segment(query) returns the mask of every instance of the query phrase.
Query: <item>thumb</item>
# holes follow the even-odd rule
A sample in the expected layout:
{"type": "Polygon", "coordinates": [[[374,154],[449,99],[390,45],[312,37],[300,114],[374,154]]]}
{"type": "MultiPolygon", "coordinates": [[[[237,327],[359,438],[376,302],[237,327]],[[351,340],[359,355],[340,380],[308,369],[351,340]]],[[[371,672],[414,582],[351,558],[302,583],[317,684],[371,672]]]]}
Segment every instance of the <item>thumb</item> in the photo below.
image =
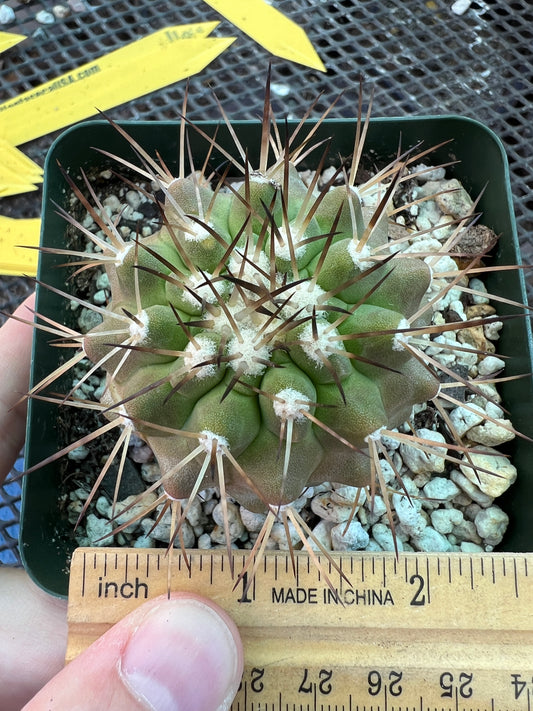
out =
{"type": "Polygon", "coordinates": [[[243,665],[242,646],[237,628],[224,611],[210,601],[194,595],[175,593],[168,599],[166,595],[147,602],[119,622],[58,674],[24,707],[24,711],[88,711],[93,709],[120,711],[224,711],[229,709],[240,683],[243,665]]]}

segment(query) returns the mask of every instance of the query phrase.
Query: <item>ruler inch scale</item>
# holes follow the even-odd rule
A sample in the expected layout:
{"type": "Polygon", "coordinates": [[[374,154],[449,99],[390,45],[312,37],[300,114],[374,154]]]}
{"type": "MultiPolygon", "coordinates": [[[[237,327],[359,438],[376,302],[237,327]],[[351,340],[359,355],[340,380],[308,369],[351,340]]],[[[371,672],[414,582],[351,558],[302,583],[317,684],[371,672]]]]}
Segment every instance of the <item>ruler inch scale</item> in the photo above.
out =
{"type": "MultiPolygon", "coordinates": [[[[225,550],[187,551],[187,558],[177,550],[168,556],[164,549],[80,548],[73,553],[69,591],[69,636],[67,662],[75,657],[116,622],[145,601],[168,591],[168,572],[170,563],[170,590],[199,593],[215,601],[232,616],[241,631],[245,653],[245,669],[241,687],[231,709],[235,711],[533,711],[533,553],[438,554],[434,553],[401,553],[397,559],[393,553],[353,553],[331,554],[351,584],[347,584],[321,555],[331,586],[305,553],[296,553],[294,572],[289,552],[267,552],[249,586],[246,576],[235,586],[225,550]]],[[[247,554],[234,551],[235,577],[246,563],[247,554]]]]}

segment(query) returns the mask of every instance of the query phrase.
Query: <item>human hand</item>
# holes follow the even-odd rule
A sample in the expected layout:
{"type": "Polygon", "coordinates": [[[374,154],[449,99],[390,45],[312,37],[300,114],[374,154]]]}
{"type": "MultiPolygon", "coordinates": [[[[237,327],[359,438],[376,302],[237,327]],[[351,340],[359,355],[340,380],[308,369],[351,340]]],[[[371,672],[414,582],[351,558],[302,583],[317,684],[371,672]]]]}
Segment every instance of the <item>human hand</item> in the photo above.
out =
{"type": "Polygon", "coordinates": [[[242,648],[237,628],[228,616],[213,603],[190,594],[173,593],[168,600],[166,595],[147,602],[119,622],[58,674],[24,707],[24,711],[101,711],[109,709],[115,711],[225,711],[230,707],[241,680],[243,660],[242,648]]]}
{"type": "MultiPolygon", "coordinates": [[[[47,595],[31,582],[23,569],[4,567],[0,571],[0,710],[19,711],[25,702],[24,711],[103,711],[107,709],[115,711],[223,711],[229,708],[240,683],[243,661],[242,647],[238,631],[229,617],[213,603],[194,595],[177,593],[148,601],[114,626],[68,666],[63,668],[67,634],[66,602],[47,595]]],[[[19,400],[28,389],[32,328],[16,320],[10,320],[0,330],[0,362],[6,375],[0,381],[0,425],[3,436],[0,440],[0,484],[11,469],[23,443],[25,424],[25,404],[19,400]]],[[[32,320],[33,297],[15,312],[21,319],[32,320]]]]}
{"type": "MultiPolygon", "coordinates": [[[[0,708],[4,711],[18,711],[63,665],[67,638],[66,602],[46,594],[31,581],[23,569],[3,565],[0,569],[0,708]]],[[[0,382],[0,486],[11,470],[24,442],[26,411],[26,402],[20,398],[28,391],[33,328],[17,320],[8,320],[0,330],[0,363],[3,371],[0,382]]],[[[15,313],[18,318],[29,321],[33,320],[34,297],[32,294],[15,313]]]]}

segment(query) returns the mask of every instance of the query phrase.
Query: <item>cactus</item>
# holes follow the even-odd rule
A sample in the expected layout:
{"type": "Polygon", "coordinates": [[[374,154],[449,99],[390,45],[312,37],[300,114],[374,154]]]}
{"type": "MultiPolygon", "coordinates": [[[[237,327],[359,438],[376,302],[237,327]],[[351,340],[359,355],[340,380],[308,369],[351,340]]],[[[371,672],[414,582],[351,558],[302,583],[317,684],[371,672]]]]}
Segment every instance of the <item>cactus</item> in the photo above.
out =
{"type": "Polygon", "coordinates": [[[321,201],[304,185],[286,151],[282,161],[249,177],[235,193],[214,191],[197,175],[171,180],[166,191],[163,228],[155,235],[119,245],[106,267],[113,297],[100,325],[83,337],[83,353],[107,372],[106,402],[114,411],[122,407],[154,452],[161,468],[164,491],[173,499],[182,499],[210,484],[208,464],[213,456],[223,463],[226,493],[253,511],[285,505],[297,498],[306,486],[330,478],[333,466],[336,481],[363,487],[371,482],[366,440],[383,428],[397,427],[409,417],[413,405],[435,396],[439,381],[406,347],[412,317],[419,309],[430,282],[430,267],[421,259],[407,258],[374,263],[368,259],[372,249],[382,244],[387,232],[378,224],[372,229],[363,215],[360,197],[349,185],[331,189],[321,201]]]}
{"type": "MultiPolygon", "coordinates": [[[[220,489],[223,505],[229,496],[250,510],[269,512],[254,551],[262,551],[276,516],[293,523],[311,553],[307,525],[289,506],[309,486],[331,480],[357,487],[384,486],[379,462],[385,451],[380,441],[409,419],[413,406],[439,396],[440,370],[419,347],[424,336],[464,327],[461,323],[432,326],[432,303],[460,280],[446,280],[440,292],[428,260],[392,250],[389,232],[394,196],[407,171],[421,156],[409,151],[362,184],[355,185],[365,125],[360,117],[353,154],[320,189],[317,184],[329,153],[325,148],[310,179],[305,183],[298,167],[311,151],[313,129],[300,140],[301,127],[284,141],[273,121],[267,95],[259,165],[251,166],[245,149],[234,136],[238,156],[229,158],[227,173],[209,177],[206,169],[184,173],[185,141],[177,178],[129,139],[143,159],[143,167],[135,169],[162,191],[160,230],[153,235],[125,240],[87,182],[95,207],[69,177],[72,188],[107,237],[90,233],[71,215],[64,216],[90,238],[97,251],[75,255],[107,271],[112,297],[106,308],[90,307],[102,316],[101,323],[85,334],[57,331],[81,348],[59,372],[36,386],[29,395],[37,398],[69,367],[88,357],[94,365],[84,378],[103,368],[108,377],[100,405],[82,403],[71,390],[61,401],[76,407],[96,407],[110,419],[86,440],[119,426],[122,432],[93,489],[91,497],[135,430],[150,446],[161,468],[161,479],[148,490],[158,494],[151,506],[175,507],[174,538],[188,510],[180,505],[215,483],[220,489]],[[242,175],[238,184],[226,180],[229,167],[242,175]]],[[[464,448],[459,440],[444,457],[460,456],[464,448]]],[[[472,215],[457,220],[455,238],[472,215]]],[[[416,446],[430,450],[436,444],[418,439],[416,446]]],[[[217,149],[216,139],[205,138],[217,149]]]]}

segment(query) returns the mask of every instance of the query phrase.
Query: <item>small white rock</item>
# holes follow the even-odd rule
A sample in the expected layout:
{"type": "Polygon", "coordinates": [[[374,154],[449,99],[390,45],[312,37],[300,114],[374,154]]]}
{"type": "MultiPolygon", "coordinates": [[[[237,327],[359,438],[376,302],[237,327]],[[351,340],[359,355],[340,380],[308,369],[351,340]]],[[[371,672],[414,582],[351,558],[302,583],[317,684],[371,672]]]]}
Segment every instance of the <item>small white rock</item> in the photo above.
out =
{"type": "Polygon", "coordinates": [[[88,212],[84,217],[81,222],[82,226],[88,229],[91,229],[94,225],[93,217],[88,212]]]}
{"type": "MultiPolygon", "coordinates": [[[[414,445],[410,445],[402,443],[400,448],[400,452],[405,465],[414,473],[433,472],[440,473],[444,471],[445,465],[445,459],[438,454],[445,452],[445,448],[435,446],[434,453],[420,450],[414,445]]],[[[445,444],[445,439],[440,433],[424,428],[416,431],[416,435],[423,439],[430,440],[440,443],[445,444]]]]}
{"type": "Polygon", "coordinates": [[[465,310],[462,302],[458,299],[450,303],[450,308],[453,312],[459,316],[462,321],[466,321],[467,319],[465,310]]]}
{"type": "Polygon", "coordinates": [[[311,508],[314,513],[322,519],[335,523],[347,521],[351,515],[352,507],[351,502],[346,505],[342,505],[331,500],[331,492],[324,492],[314,497],[311,502],[311,508]]]}
{"type": "MultiPolygon", "coordinates": [[[[390,529],[386,524],[378,523],[372,527],[372,535],[374,540],[378,545],[381,550],[388,551],[395,551],[394,538],[390,529]]],[[[404,547],[401,540],[397,536],[396,540],[396,544],[399,551],[403,551],[404,547]]],[[[370,545],[371,541],[369,541],[369,546],[367,546],[367,550],[371,550],[370,545]]]]}
{"type": "Polygon", "coordinates": [[[344,523],[334,525],[330,532],[332,549],[336,551],[352,551],[365,549],[369,542],[369,535],[363,528],[359,521],[351,521],[347,529],[344,523]]]}
{"type": "Polygon", "coordinates": [[[86,501],[89,495],[88,491],[84,488],[83,487],[79,487],[73,492],[72,492],[70,496],[73,500],[86,501]]]}
{"type": "Polygon", "coordinates": [[[93,296],[93,302],[97,305],[101,305],[106,304],[108,296],[107,295],[106,290],[103,289],[96,291],[93,296]]]}
{"type": "Polygon", "coordinates": [[[142,535],[136,538],[132,544],[134,548],[150,548],[154,547],[155,542],[153,538],[146,535],[142,535]]]}
{"type": "Polygon", "coordinates": [[[91,546],[103,547],[112,545],[114,540],[112,533],[113,525],[107,520],[100,518],[93,514],[89,514],[86,519],[85,527],[87,536],[91,546]]]}
{"type": "Polygon", "coordinates": [[[142,201],[141,195],[135,190],[129,190],[125,196],[127,202],[129,206],[135,210],[138,208],[142,201]]]}
{"type": "Polygon", "coordinates": [[[5,25],[14,22],[16,18],[14,10],[9,6],[4,4],[0,6],[0,25],[5,25]]]}
{"type": "Polygon", "coordinates": [[[435,360],[436,360],[442,365],[449,368],[453,366],[456,361],[456,357],[455,353],[451,353],[442,353],[435,356],[435,360]]]}
{"type": "MultiPolygon", "coordinates": [[[[141,527],[145,535],[149,535],[156,540],[165,543],[169,543],[172,525],[172,518],[169,510],[154,528],[154,519],[146,518],[141,521],[141,527]]],[[[189,548],[194,546],[195,542],[195,537],[194,532],[188,522],[184,521],[181,526],[180,531],[185,547],[189,548]]],[[[177,546],[180,546],[180,536],[176,536],[177,546]]],[[[159,514],[160,507],[157,509],[159,514]]]]}
{"type": "Polygon", "coordinates": [[[434,506],[438,506],[440,502],[447,502],[452,500],[460,491],[459,487],[452,481],[448,478],[442,477],[433,477],[423,488],[424,495],[431,501],[423,502],[429,504],[428,508],[434,506]]]}
{"type": "Polygon", "coordinates": [[[419,183],[424,183],[430,181],[439,181],[445,179],[445,169],[442,167],[437,167],[429,166],[422,164],[418,164],[411,169],[411,173],[416,173],[421,172],[421,175],[416,176],[419,183]]]}
{"type": "Polygon", "coordinates": [[[187,510],[186,519],[193,528],[200,526],[208,521],[204,513],[202,507],[200,500],[197,497],[192,500],[189,499],[188,501],[183,503],[183,511],[187,510]]]}
{"type": "Polygon", "coordinates": [[[82,461],[86,459],[89,454],[89,450],[83,445],[82,445],[70,451],[67,456],[69,460],[76,461],[82,461]]]}
{"type": "Polygon", "coordinates": [[[478,360],[478,356],[473,345],[468,343],[462,343],[461,348],[466,350],[457,350],[456,355],[456,363],[471,368],[477,364],[478,360]]]}
{"type": "Polygon", "coordinates": [[[458,179],[453,178],[447,181],[443,181],[439,186],[440,194],[436,195],[435,199],[443,213],[458,219],[463,218],[470,213],[473,206],[473,201],[458,179]],[[448,192],[441,192],[444,190],[448,192]]]}
{"type": "Polygon", "coordinates": [[[135,222],[144,220],[143,214],[137,211],[129,205],[124,208],[123,214],[123,218],[127,220],[135,222]]]}
{"type": "MultiPolygon", "coordinates": [[[[185,548],[194,548],[196,545],[196,537],[194,531],[190,525],[187,521],[183,521],[180,527],[179,535],[177,535],[174,541],[174,547],[179,549],[182,545],[182,541],[185,548]]],[[[161,539],[168,541],[169,537],[166,539],[161,539]]]]}
{"type": "Polygon", "coordinates": [[[404,250],[404,253],[415,253],[419,252],[424,253],[429,253],[436,252],[441,249],[441,245],[439,241],[433,238],[428,238],[427,236],[417,237],[416,233],[413,237],[412,244],[404,250]]]}
{"type": "MultiPolygon", "coordinates": [[[[430,264],[434,273],[439,274],[439,273],[458,272],[459,269],[456,262],[448,255],[443,255],[435,263],[435,257],[426,257],[424,261],[430,264]]],[[[453,289],[448,290],[454,294],[454,298],[447,303],[459,299],[461,294],[453,289]]]]}
{"type": "Polygon", "coordinates": [[[212,543],[211,538],[208,533],[205,533],[200,536],[199,537],[197,543],[198,548],[202,550],[207,550],[211,548],[212,547],[212,543]]]}
{"type": "Polygon", "coordinates": [[[73,524],[77,523],[79,519],[83,509],[83,502],[78,500],[79,501],[72,501],[68,504],[67,509],[67,514],[69,522],[73,524]]]}
{"type": "Polygon", "coordinates": [[[486,398],[496,403],[501,403],[501,396],[495,386],[491,383],[486,383],[482,381],[475,381],[476,389],[480,391],[485,397],[481,402],[481,397],[477,395],[472,398],[472,402],[481,406],[481,407],[485,407],[486,403],[486,398]]]}
{"type": "MultiPolygon", "coordinates": [[[[402,461],[398,452],[396,449],[399,449],[400,443],[396,440],[396,447],[392,450],[385,444],[390,454],[392,451],[392,461],[393,467],[387,460],[381,459],[380,462],[380,467],[384,482],[389,485],[396,477],[395,467],[398,472],[402,466],[402,461]]],[[[383,438],[382,443],[387,439],[388,438],[383,438]]]]}
{"type": "Polygon", "coordinates": [[[418,230],[428,230],[438,223],[441,213],[438,207],[434,201],[429,200],[420,204],[417,218],[416,220],[418,230]]]}
{"type": "MultiPolygon", "coordinates": [[[[462,491],[455,497],[453,502],[456,507],[462,508],[467,507],[473,504],[472,499],[466,494],[464,490],[460,490],[462,491]]],[[[489,502],[489,503],[493,500],[489,498],[491,497],[487,497],[489,502]]],[[[464,478],[470,486],[470,481],[469,483],[465,476],[464,478]]],[[[473,505],[479,506],[478,502],[473,505]]],[[[463,475],[459,473],[462,478],[463,475]]],[[[477,492],[480,494],[481,496],[481,492],[477,492]]]]}
{"type": "Polygon", "coordinates": [[[486,413],[482,408],[476,405],[468,403],[468,407],[458,407],[451,411],[450,418],[458,437],[462,437],[466,433],[473,427],[481,423],[484,419],[486,413]]]}
{"type": "Polygon", "coordinates": [[[483,329],[485,336],[488,340],[495,341],[500,338],[500,332],[503,327],[503,322],[499,321],[495,321],[484,325],[483,329]]]}
{"type": "MultiPolygon", "coordinates": [[[[240,516],[239,507],[235,504],[228,501],[227,504],[227,518],[229,526],[229,530],[231,541],[234,541],[241,537],[244,532],[244,526],[240,516]]],[[[224,528],[224,508],[221,503],[218,503],[213,510],[212,515],[213,519],[220,527],[224,528]]]]}
{"type": "Polygon", "coordinates": [[[474,521],[476,515],[480,512],[481,508],[479,504],[475,503],[472,503],[465,506],[463,512],[466,519],[474,521]]]}
{"type": "Polygon", "coordinates": [[[35,19],[38,23],[47,25],[54,24],[56,19],[52,13],[44,10],[43,10],[36,13],[35,19]]]}
{"type": "Polygon", "coordinates": [[[263,526],[266,519],[266,514],[252,512],[245,508],[241,506],[240,509],[240,514],[242,522],[247,531],[252,532],[256,532],[260,531],[263,526]]]}
{"type": "Polygon", "coordinates": [[[497,506],[493,506],[479,512],[476,516],[474,521],[477,532],[487,545],[494,546],[500,543],[507,528],[509,521],[507,514],[497,506]]]}
{"type": "MultiPolygon", "coordinates": [[[[459,470],[453,469],[450,474],[450,478],[462,489],[471,501],[473,501],[485,508],[492,504],[494,497],[484,493],[459,470]]],[[[455,501],[459,501],[459,495],[455,501]]]]}
{"type": "Polygon", "coordinates": [[[428,526],[417,536],[412,536],[411,541],[415,549],[424,552],[449,552],[451,549],[451,544],[446,538],[432,527],[428,526]]]}
{"type": "Polygon", "coordinates": [[[72,11],[75,12],[82,12],[87,9],[86,3],[82,0],[68,0],[68,4],[72,11]]]}
{"type": "Polygon", "coordinates": [[[56,19],[64,19],[70,15],[71,11],[69,7],[64,5],[56,5],[52,7],[52,12],[56,19]]]}
{"type": "Polygon", "coordinates": [[[431,523],[435,530],[444,535],[452,533],[454,526],[460,524],[463,519],[463,514],[459,510],[450,508],[450,509],[443,508],[432,511],[431,516],[431,523]]]}
{"type": "Polygon", "coordinates": [[[482,546],[469,541],[463,541],[460,545],[461,552],[468,553],[477,553],[484,552],[484,548],[482,546]]]}
{"type": "Polygon", "coordinates": [[[515,438],[515,434],[512,430],[512,426],[510,421],[505,419],[494,421],[488,420],[482,425],[478,425],[472,428],[468,432],[468,438],[473,442],[487,446],[492,447],[500,445],[515,438]]]}
{"type": "Polygon", "coordinates": [[[375,494],[373,500],[368,501],[366,508],[367,512],[367,517],[370,524],[377,522],[380,518],[386,514],[386,507],[384,499],[381,495],[375,494]]]}
{"type": "Polygon", "coordinates": [[[307,540],[313,550],[319,551],[321,546],[329,551],[332,550],[332,542],[331,535],[332,523],[328,521],[322,520],[312,529],[314,540],[310,536],[307,540]]]}
{"type": "Polygon", "coordinates": [[[476,527],[473,521],[463,519],[460,523],[454,526],[452,533],[460,543],[467,540],[476,543],[481,543],[481,540],[476,530],[476,527]]]}
{"type": "Polygon", "coordinates": [[[503,409],[499,406],[491,402],[487,401],[485,405],[485,409],[488,417],[498,420],[504,418],[504,413],[503,409]]]}
{"type": "Polygon", "coordinates": [[[420,501],[413,499],[409,500],[406,496],[398,494],[392,494],[393,505],[402,527],[410,536],[418,535],[423,531],[427,524],[426,520],[420,512],[421,505],[420,501]]]}
{"type": "Polygon", "coordinates": [[[334,485],[331,495],[331,501],[338,504],[352,508],[356,500],[357,500],[358,507],[364,505],[367,499],[366,489],[358,487],[354,487],[345,485],[338,486],[334,485]]]}
{"type": "Polygon", "coordinates": [[[431,474],[427,472],[416,475],[416,476],[413,477],[413,480],[416,485],[419,489],[421,489],[429,482],[431,478],[431,474]]]}
{"type": "Polygon", "coordinates": [[[105,197],[102,203],[105,207],[110,207],[113,212],[119,212],[121,208],[122,204],[121,200],[116,195],[112,194],[105,197]]]}
{"type": "Polygon", "coordinates": [[[273,92],[279,96],[284,97],[289,95],[291,90],[289,85],[273,82],[270,87],[273,92]]]}
{"type": "MultiPolygon", "coordinates": [[[[280,550],[289,550],[289,544],[287,540],[286,531],[283,523],[277,522],[272,526],[271,536],[272,540],[277,544],[280,550]]],[[[290,521],[288,527],[292,546],[294,546],[300,542],[300,538],[292,523],[290,521]]]]}
{"type": "Polygon", "coordinates": [[[455,0],[451,7],[451,11],[455,14],[460,16],[464,14],[468,10],[471,5],[471,0],[455,0]]]}
{"type": "Polygon", "coordinates": [[[479,293],[472,295],[472,299],[473,303],[477,305],[482,304],[489,304],[489,297],[482,295],[488,293],[487,289],[484,283],[480,279],[476,278],[472,278],[469,282],[469,288],[479,293]]]}
{"type": "MultiPolygon", "coordinates": [[[[389,452],[397,450],[400,446],[400,442],[392,436],[385,435],[380,438],[381,442],[386,448],[389,452]]],[[[399,430],[396,428],[394,428],[388,431],[395,433],[399,430]]],[[[388,462],[383,462],[384,465],[388,462]]]]}
{"type": "MultiPolygon", "coordinates": [[[[316,489],[313,487],[308,487],[300,496],[291,503],[291,508],[299,513],[307,504],[309,499],[312,499],[315,493],[316,489]]],[[[327,483],[324,488],[324,490],[330,492],[331,490],[331,484],[327,483]]]]}
{"type": "Polygon", "coordinates": [[[130,448],[130,456],[133,461],[141,464],[150,462],[154,457],[152,449],[148,445],[144,444],[138,445],[130,448]]]}
{"type": "Polygon", "coordinates": [[[96,288],[100,290],[109,289],[110,287],[110,283],[109,278],[106,272],[103,272],[97,277],[96,282],[96,288]]]}
{"type": "Polygon", "coordinates": [[[505,367],[505,363],[502,359],[492,355],[484,357],[480,362],[478,366],[478,371],[480,375],[489,375],[504,369],[505,367]]]}
{"type": "Polygon", "coordinates": [[[105,496],[101,496],[97,499],[95,507],[97,512],[102,516],[108,519],[110,515],[111,505],[107,498],[105,496]]]}
{"type": "Polygon", "coordinates": [[[463,463],[460,467],[461,471],[471,483],[481,491],[489,496],[495,498],[503,494],[516,479],[517,475],[517,470],[508,459],[500,454],[496,450],[489,448],[485,448],[485,451],[480,453],[469,453],[469,460],[463,455],[463,463]],[[474,469],[466,463],[470,460],[474,466],[474,469]]]}
{"type": "Polygon", "coordinates": [[[436,337],[431,341],[431,345],[425,349],[426,353],[431,356],[439,354],[444,351],[445,353],[450,351],[449,346],[453,347],[457,345],[457,340],[456,335],[452,330],[436,337]]]}
{"type": "MultiPolygon", "coordinates": [[[[148,509],[156,500],[156,495],[153,493],[149,493],[144,495],[141,501],[135,504],[134,503],[138,497],[136,495],[132,495],[123,500],[116,503],[114,511],[115,517],[115,525],[119,526],[131,520],[148,509]],[[125,511],[130,505],[132,507],[125,511]]],[[[137,521],[126,529],[127,531],[131,532],[140,525],[140,521],[137,521]]]]}
{"type": "Polygon", "coordinates": [[[161,479],[161,472],[159,466],[156,461],[142,464],[141,469],[141,475],[143,479],[146,483],[152,484],[161,479]]]}
{"type": "Polygon", "coordinates": [[[443,214],[438,220],[431,234],[443,244],[453,233],[456,228],[456,224],[452,224],[453,220],[452,216],[443,214]]]}

